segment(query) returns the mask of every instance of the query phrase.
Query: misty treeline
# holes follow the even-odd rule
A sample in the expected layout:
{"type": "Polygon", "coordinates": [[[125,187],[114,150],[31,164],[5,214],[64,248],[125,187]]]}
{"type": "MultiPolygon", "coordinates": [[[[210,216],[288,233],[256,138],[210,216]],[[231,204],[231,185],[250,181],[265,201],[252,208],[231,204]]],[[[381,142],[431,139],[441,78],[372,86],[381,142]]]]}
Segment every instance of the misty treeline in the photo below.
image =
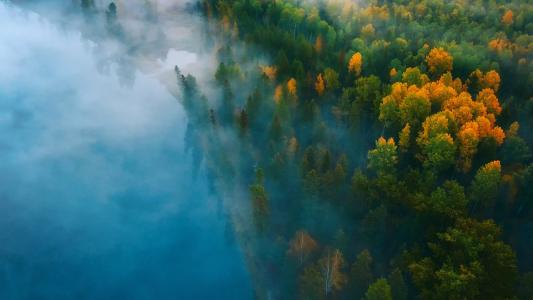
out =
{"type": "MultiPolygon", "coordinates": [[[[190,123],[185,137],[198,167],[203,160],[228,199],[239,194],[226,192],[245,185],[248,196],[242,203],[248,217],[232,218],[236,232],[246,254],[259,299],[533,299],[533,261],[530,255],[533,243],[533,165],[531,148],[533,144],[533,5],[525,1],[334,1],[202,0],[196,9],[205,15],[216,41],[218,67],[209,86],[204,92],[194,77],[175,69],[190,123]]],[[[113,20],[118,13],[110,5],[107,20],[113,20]]],[[[230,206],[230,212],[243,211],[230,206]]]]}

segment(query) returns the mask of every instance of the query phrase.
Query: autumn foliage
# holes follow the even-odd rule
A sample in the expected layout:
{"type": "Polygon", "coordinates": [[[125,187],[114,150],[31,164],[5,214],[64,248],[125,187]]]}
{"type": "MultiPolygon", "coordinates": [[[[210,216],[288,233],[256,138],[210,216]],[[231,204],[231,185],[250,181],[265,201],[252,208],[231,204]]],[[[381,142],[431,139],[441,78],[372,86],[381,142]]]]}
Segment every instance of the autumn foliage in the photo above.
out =
{"type": "Polygon", "coordinates": [[[288,93],[292,96],[296,96],[297,92],[297,83],[296,79],[292,78],[290,79],[289,79],[287,83],[287,87],[288,93]]]}
{"type": "MultiPolygon", "coordinates": [[[[475,84],[481,89],[475,98],[466,90],[466,85],[458,79],[453,79],[449,73],[443,75],[436,81],[428,82],[427,76],[412,68],[403,75],[403,82],[393,83],[391,93],[383,98],[380,107],[380,119],[390,127],[403,128],[399,134],[401,148],[405,149],[408,145],[409,138],[412,130],[418,130],[417,141],[422,150],[421,159],[425,160],[426,165],[441,168],[457,160],[457,167],[466,172],[470,170],[473,158],[477,151],[479,143],[484,139],[492,139],[498,146],[503,144],[505,137],[504,131],[496,125],[496,117],[501,113],[502,109],[495,92],[499,88],[500,82],[499,74],[495,71],[483,72],[477,71],[472,74],[468,83],[475,84]]],[[[428,56],[427,61],[429,66],[441,71],[451,68],[452,58],[441,49],[433,49],[428,56]]],[[[384,143],[381,138],[377,143],[384,143]]]]}
{"type": "Polygon", "coordinates": [[[361,53],[357,52],[353,54],[349,61],[348,68],[349,71],[354,73],[358,76],[360,75],[362,67],[362,57],[361,53]]]}
{"type": "Polygon", "coordinates": [[[442,48],[433,48],[431,50],[426,58],[426,61],[428,65],[430,73],[437,75],[447,72],[452,70],[453,59],[451,55],[442,48]]]}
{"type": "Polygon", "coordinates": [[[316,91],[319,96],[323,95],[323,94],[325,90],[325,84],[322,73],[320,73],[319,75],[318,73],[315,83],[315,89],[316,91]]]}
{"type": "Polygon", "coordinates": [[[502,17],[502,19],[501,20],[504,25],[511,25],[513,22],[513,12],[511,10],[507,10],[502,17]]]}
{"type": "Polygon", "coordinates": [[[269,80],[273,80],[276,78],[277,72],[277,67],[273,66],[260,66],[262,72],[264,76],[266,76],[269,80]]]}
{"type": "Polygon", "coordinates": [[[318,246],[317,242],[309,235],[309,233],[304,230],[296,231],[294,238],[290,242],[290,247],[287,254],[296,257],[300,265],[304,260],[315,251],[317,250],[318,246]]]}

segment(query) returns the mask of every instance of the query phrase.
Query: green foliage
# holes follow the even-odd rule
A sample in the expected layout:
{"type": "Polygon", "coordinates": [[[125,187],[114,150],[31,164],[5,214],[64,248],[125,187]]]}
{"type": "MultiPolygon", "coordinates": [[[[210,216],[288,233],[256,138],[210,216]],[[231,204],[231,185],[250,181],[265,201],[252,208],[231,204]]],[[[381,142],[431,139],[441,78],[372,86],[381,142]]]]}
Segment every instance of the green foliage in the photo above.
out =
{"type": "Polygon", "coordinates": [[[530,164],[527,168],[517,174],[518,188],[518,201],[517,212],[522,215],[526,215],[529,213],[533,212],[533,189],[530,187],[533,187],[533,164],[530,164]]]}
{"type": "Polygon", "coordinates": [[[444,232],[437,234],[437,241],[427,244],[433,256],[424,258],[410,265],[410,267],[414,282],[419,289],[423,298],[428,299],[508,299],[512,294],[517,272],[515,255],[510,247],[499,240],[500,230],[492,221],[485,221],[481,222],[470,219],[459,219],[455,225],[444,232]]]}
{"type": "Polygon", "coordinates": [[[339,74],[334,70],[330,68],[327,68],[324,72],[324,79],[326,84],[326,88],[329,90],[333,91],[340,87],[339,78],[339,74]]]}
{"type": "Polygon", "coordinates": [[[414,94],[409,94],[404,100],[402,105],[400,107],[400,117],[404,125],[408,123],[415,127],[419,126],[431,112],[431,104],[428,99],[422,96],[414,94]]]}
{"type": "Polygon", "coordinates": [[[449,169],[451,167],[455,164],[455,160],[457,148],[455,143],[449,137],[449,135],[443,134],[438,135],[430,138],[428,142],[423,146],[423,152],[426,157],[424,161],[424,166],[437,172],[449,169]]]}
{"type": "Polygon", "coordinates": [[[253,215],[255,224],[259,230],[264,230],[266,226],[266,220],[269,214],[268,200],[267,193],[264,186],[264,175],[263,170],[259,168],[256,171],[256,179],[254,184],[250,185],[249,189],[252,202],[253,215]]]}
{"type": "Polygon", "coordinates": [[[350,272],[349,284],[351,288],[351,293],[354,298],[359,299],[362,297],[374,279],[371,265],[373,259],[368,250],[364,250],[358,254],[354,263],[352,264],[350,272]]]}
{"type": "Polygon", "coordinates": [[[492,165],[488,164],[479,169],[476,174],[472,182],[470,189],[470,197],[476,208],[486,208],[491,206],[497,197],[498,191],[500,185],[501,177],[501,171],[499,167],[499,161],[498,166],[494,168],[492,165]]]}
{"type": "Polygon", "coordinates": [[[394,269],[391,273],[388,278],[388,282],[389,282],[391,287],[392,299],[397,300],[406,300],[408,296],[408,290],[404,277],[402,273],[399,269],[394,269]]]}
{"type": "Polygon", "coordinates": [[[303,274],[299,276],[300,294],[302,299],[319,300],[324,299],[325,297],[323,290],[324,281],[322,277],[318,265],[312,265],[304,269],[303,274]]]}
{"type": "Polygon", "coordinates": [[[398,161],[397,151],[397,147],[394,142],[394,140],[390,139],[387,142],[384,138],[380,138],[376,143],[376,148],[369,151],[368,156],[368,164],[370,168],[381,174],[389,174],[394,172],[394,169],[398,161]]]}
{"type": "Polygon", "coordinates": [[[385,278],[381,278],[377,280],[377,281],[370,285],[365,295],[364,300],[392,300],[392,294],[390,286],[385,278]]]}
{"type": "Polygon", "coordinates": [[[511,136],[506,139],[502,149],[503,158],[503,162],[507,164],[511,164],[527,162],[531,159],[532,155],[531,151],[525,140],[518,136],[511,136]]]}
{"type": "Polygon", "coordinates": [[[460,184],[455,181],[446,181],[442,186],[433,191],[429,197],[418,197],[422,201],[417,201],[415,205],[416,208],[421,211],[429,214],[434,217],[444,217],[449,220],[453,220],[466,215],[468,200],[465,195],[464,189],[460,184]]]}

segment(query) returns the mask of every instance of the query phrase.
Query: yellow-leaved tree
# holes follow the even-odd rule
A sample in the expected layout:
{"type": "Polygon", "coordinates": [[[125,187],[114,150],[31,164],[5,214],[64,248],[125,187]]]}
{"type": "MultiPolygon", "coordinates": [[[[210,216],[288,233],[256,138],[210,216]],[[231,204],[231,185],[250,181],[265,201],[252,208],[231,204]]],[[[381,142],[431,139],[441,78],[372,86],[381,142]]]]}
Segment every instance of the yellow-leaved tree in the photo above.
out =
{"type": "Polygon", "coordinates": [[[297,83],[296,79],[292,78],[288,80],[287,85],[287,90],[290,96],[296,97],[297,91],[297,83]]]}
{"type": "Polygon", "coordinates": [[[317,93],[319,96],[323,95],[325,88],[325,84],[322,73],[319,73],[317,76],[315,83],[315,89],[317,93]]]}
{"type": "Polygon", "coordinates": [[[430,73],[431,73],[437,76],[452,70],[453,60],[452,56],[446,51],[442,48],[434,48],[430,50],[430,51],[427,57],[426,56],[426,61],[428,65],[430,73]]]}
{"type": "Polygon", "coordinates": [[[357,52],[351,56],[351,57],[349,61],[348,68],[349,71],[354,73],[358,76],[360,75],[362,68],[362,57],[361,53],[357,52]]]}

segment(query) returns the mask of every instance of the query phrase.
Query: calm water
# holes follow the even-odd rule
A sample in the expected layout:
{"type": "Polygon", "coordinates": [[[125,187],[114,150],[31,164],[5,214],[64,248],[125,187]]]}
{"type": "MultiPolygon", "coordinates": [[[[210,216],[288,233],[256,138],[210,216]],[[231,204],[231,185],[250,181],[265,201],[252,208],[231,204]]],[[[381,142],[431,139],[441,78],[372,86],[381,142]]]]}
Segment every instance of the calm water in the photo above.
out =
{"type": "Polygon", "coordinates": [[[215,195],[209,195],[205,173],[201,171],[193,177],[190,153],[184,153],[183,136],[187,120],[178,102],[153,77],[137,74],[132,86],[121,85],[113,66],[101,71],[93,56],[94,45],[82,39],[78,33],[60,30],[35,15],[23,13],[0,3],[0,299],[250,299],[252,293],[242,254],[232,238],[231,227],[219,209],[215,195]]]}

